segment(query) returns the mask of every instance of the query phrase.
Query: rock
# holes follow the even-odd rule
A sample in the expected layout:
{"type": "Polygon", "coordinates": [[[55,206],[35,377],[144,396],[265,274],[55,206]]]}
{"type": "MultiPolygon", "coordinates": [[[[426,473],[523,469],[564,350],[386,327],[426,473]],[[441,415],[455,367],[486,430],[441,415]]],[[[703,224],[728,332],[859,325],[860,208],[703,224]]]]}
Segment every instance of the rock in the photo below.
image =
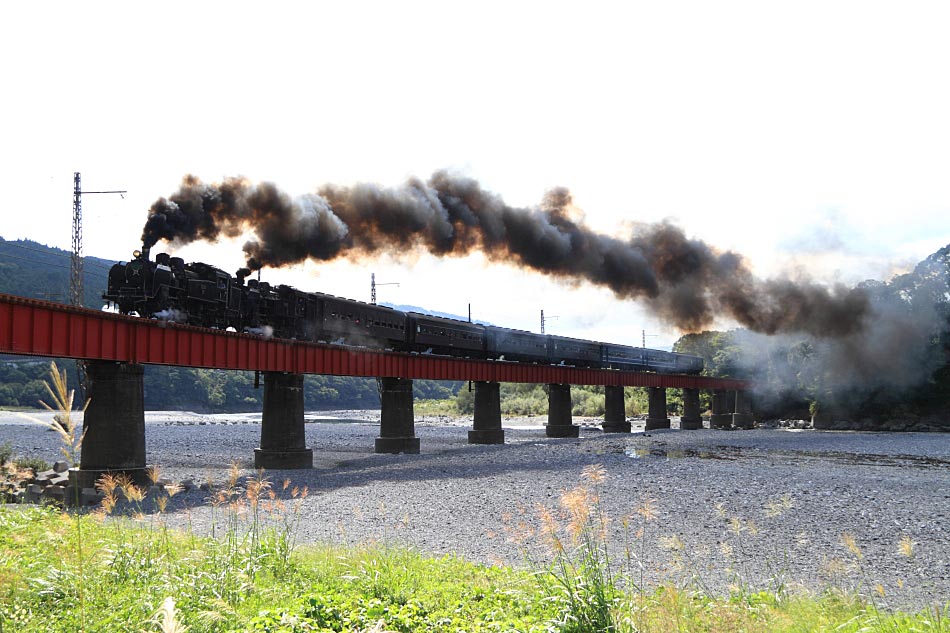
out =
{"type": "Polygon", "coordinates": [[[94,506],[99,504],[104,498],[104,494],[100,491],[94,488],[83,488],[80,497],[80,504],[83,506],[94,506]]]}
{"type": "Polygon", "coordinates": [[[78,489],[75,486],[69,485],[64,487],[63,501],[66,506],[74,506],[78,503],[81,503],[81,496],[78,489]]]}
{"type": "Polygon", "coordinates": [[[38,503],[41,497],[44,487],[38,484],[29,484],[26,491],[26,501],[30,503],[38,503]]]}
{"type": "Polygon", "coordinates": [[[61,502],[65,500],[66,488],[60,485],[51,485],[44,488],[42,494],[43,497],[50,498],[61,502]]]}
{"type": "Polygon", "coordinates": [[[194,481],[190,479],[186,479],[181,482],[182,489],[186,492],[191,491],[195,486],[194,481]]]}
{"type": "Polygon", "coordinates": [[[68,463],[64,461],[58,461],[53,464],[52,470],[57,473],[63,473],[68,471],[70,467],[68,463]]]}

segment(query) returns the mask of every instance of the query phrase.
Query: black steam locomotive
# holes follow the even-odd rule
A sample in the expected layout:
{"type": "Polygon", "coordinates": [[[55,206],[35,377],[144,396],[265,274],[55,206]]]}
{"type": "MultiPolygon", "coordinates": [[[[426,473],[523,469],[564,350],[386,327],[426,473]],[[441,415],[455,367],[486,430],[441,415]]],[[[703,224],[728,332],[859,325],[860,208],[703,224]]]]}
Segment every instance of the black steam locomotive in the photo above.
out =
{"type": "Polygon", "coordinates": [[[695,374],[703,369],[702,357],[521,331],[399,310],[320,293],[307,293],[285,285],[275,286],[249,278],[250,270],[240,269],[235,276],[205,263],[184,263],[183,259],[159,253],[153,263],[146,252],[136,251],[131,262],[115,264],[110,270],[107,290],[102,296],[123,314],[135,314],[147,318],[161,318],[199,326],[270,335],[281,338],[475,358],[618,369],[695,374]]]}

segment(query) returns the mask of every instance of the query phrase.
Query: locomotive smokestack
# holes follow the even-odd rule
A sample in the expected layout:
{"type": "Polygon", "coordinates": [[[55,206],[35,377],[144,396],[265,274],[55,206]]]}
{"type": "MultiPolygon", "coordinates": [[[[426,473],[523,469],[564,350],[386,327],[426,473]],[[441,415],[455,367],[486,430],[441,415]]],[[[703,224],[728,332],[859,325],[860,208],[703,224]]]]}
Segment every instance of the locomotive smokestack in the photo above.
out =
{"type": "Polygon", "coordinates": [[[147,246],[143,244],[143,246],[141,250],[141,257],[144,261],[148,261],[150,256],[150,246],[147,246]]]}

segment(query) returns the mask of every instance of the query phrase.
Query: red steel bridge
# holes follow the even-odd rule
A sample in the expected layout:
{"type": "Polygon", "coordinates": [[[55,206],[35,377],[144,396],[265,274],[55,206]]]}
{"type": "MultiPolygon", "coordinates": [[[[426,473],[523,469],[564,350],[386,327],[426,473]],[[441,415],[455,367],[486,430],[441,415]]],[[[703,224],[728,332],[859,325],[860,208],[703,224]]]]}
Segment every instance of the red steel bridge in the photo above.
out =
{"type": "Polygon", "coordinates": [[[264,379],[261,447],[255,450],[255,468],[312,468],[312,450],[305,446],[303,407],[303,374],[372,377],[379,379],[381,404],[380,437],[376,438],[375,452],[419,453],[419,441],[414,432],[412,379],[470,381],[475,387],[474,421],[469,443],[504,444],[499,397],[499,382],[548,384],[549,408],[546,436],[554,438],[578,437],[579,429],[571,420],[570,385],[601,385],[605,387],[604,432],[631,432],[625,413],[624,387],[647,387],[650,395],[646,429],[669,428],[666,388],[680,388],[684,391],[680,429],[702,429],[699,392],[703,389],[712,391],[711,427],[752,426],[752,415],[745,380],[483,360],[393,352],[280,339],[188,326],[0,294],[0,353],[87,360],[89,404],[83,420],[85,437],[74,485],[89,488],[103,472],[123,471],[143,479],[146,467],[143,381],[143,364],[154,364],[262,372],[264,379]]]}
{"type": "Polygon", "coordinates": [[[715,390],[746,390],[747,382],[732,379],[481,360],[392,352],[263,337],[139,318],[4,294],[0,294],[0,353],[115,362],[301,374],[467,381],[710,389],[715,390]]]}

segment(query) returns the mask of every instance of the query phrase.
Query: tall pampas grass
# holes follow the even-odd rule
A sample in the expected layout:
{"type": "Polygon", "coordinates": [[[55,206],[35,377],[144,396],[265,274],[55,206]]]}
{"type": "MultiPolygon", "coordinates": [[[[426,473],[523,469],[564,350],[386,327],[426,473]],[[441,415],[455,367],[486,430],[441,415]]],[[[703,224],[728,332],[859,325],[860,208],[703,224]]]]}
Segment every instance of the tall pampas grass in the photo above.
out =
{"type": "MultiPolygon", "coordinates": [[[[57,433],[62,444],[61,451],[72,467],[78,465],[83,440],[86,432],[78,433],[78,422],[73,415],[73,408],[75,391],[68,388],[65,368],[61,371],[53,361],[50,368],[50,380],[44,383],[53,405],[48,404],[44,401],[38,401],[47,411],[55,412],[53,420],[47,421],[22,413],[17,415],[22,418],[34,423],[40,424],[57,433]]],[[[80,412],[85,413],[89,403],[87,399],[80,412]]]]}
{"type": "MultiPolygon", "coordinates": [[[[73,414],[75,391],[68,388],[66,371],[59,369],[54,360],[50,366],[50,380],[44,383],[47,391],[53,402],[53,406],[43,401],[39,402],[46,410],[55,412],[53,419],[48,422],[29,415],[19,414],[24,419],[45,426],[58,434],[62,444],[61,451],[72,467],[77,466],[80,460],[81,448],[86,432],[78,433],[78,423],[73,414]]],[[[82,543],[82,515],[77,515],[74,519],[77,535],[77,555],[79,567],[78,587],[80,608],[80,632],[85,631],[84,570],[82,543]]],[[[76,485],[75,490],[75,503],[78,508],[80,491],[76,485]]],[[[84,414],[89,403],[88,398],[81,409],[84,414]]]]}
{"type": "Polygon", "coordinates": [[[159,626],[158,632],[162,633],[186,633],[188,628],[178,621],[174,598],[166,596],[161,605],[149,621],[150,624],[159,626]]]}

